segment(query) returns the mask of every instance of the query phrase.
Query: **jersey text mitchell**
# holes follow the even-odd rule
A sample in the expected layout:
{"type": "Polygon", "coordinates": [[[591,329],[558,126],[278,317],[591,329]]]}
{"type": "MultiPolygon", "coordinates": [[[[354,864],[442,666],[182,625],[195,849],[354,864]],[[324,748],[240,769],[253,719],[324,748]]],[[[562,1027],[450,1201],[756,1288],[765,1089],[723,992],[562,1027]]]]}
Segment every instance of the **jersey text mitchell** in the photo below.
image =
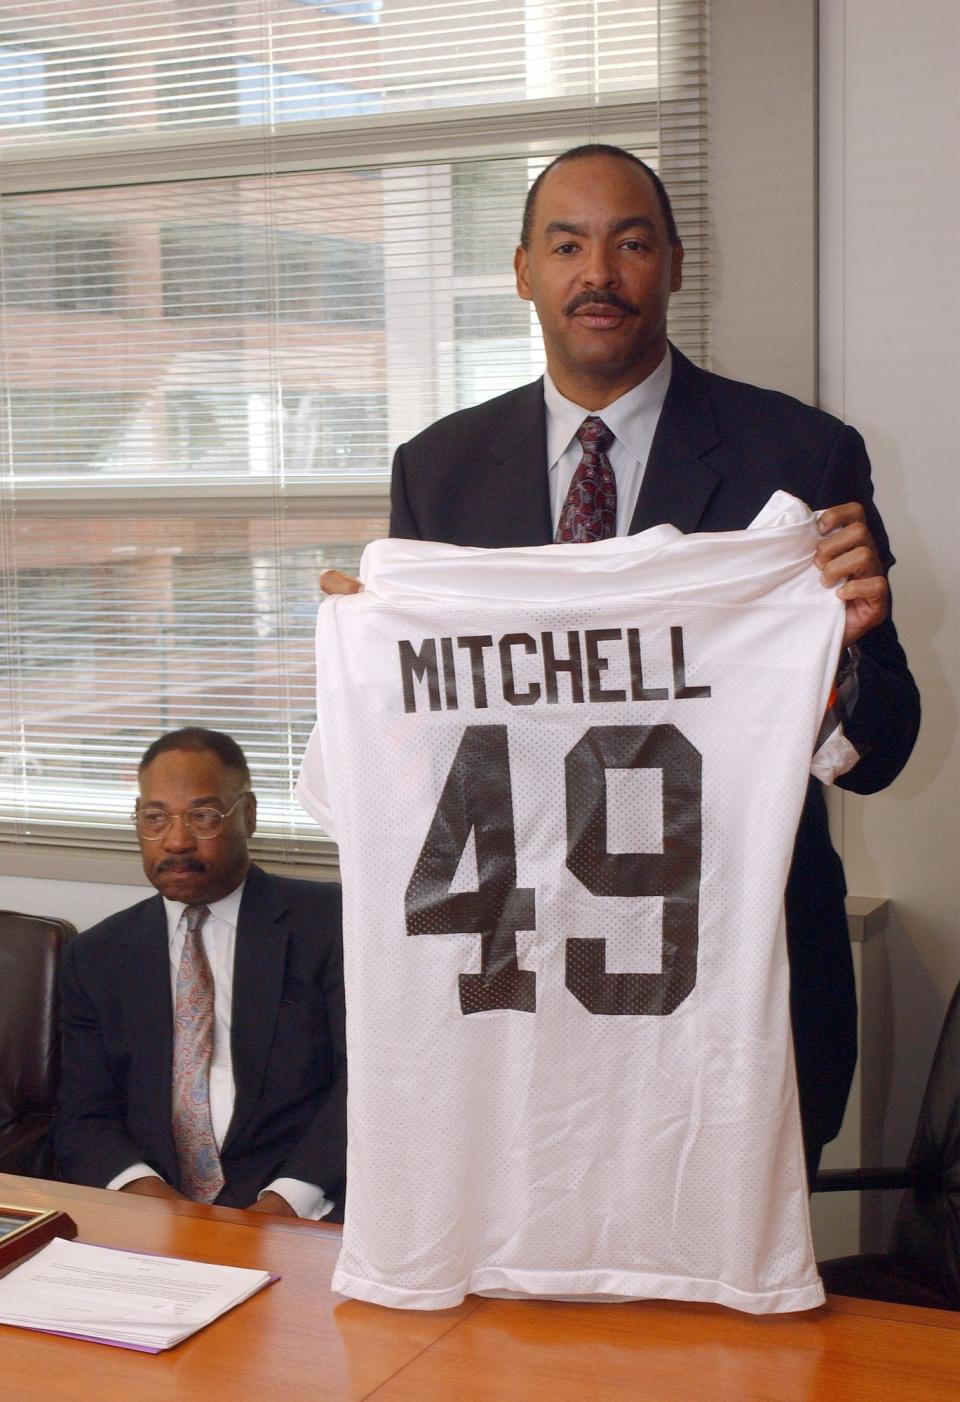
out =
{"type": "Polygon", "coordinates": [[[566,702],[585,703],[697,699],[711,697],[710,685],[688,685],[682,626],[674,626],[654,637],[641,639],[639,628],[602,628],[539,633],[509,632],[496,639],[491,635],[427,638],[416,644],[406,640],[397,641],[404,709],[408,714],[423,710],[459,710],[462,705],[486,710],[491,686],[511,706],[566,702]]]}

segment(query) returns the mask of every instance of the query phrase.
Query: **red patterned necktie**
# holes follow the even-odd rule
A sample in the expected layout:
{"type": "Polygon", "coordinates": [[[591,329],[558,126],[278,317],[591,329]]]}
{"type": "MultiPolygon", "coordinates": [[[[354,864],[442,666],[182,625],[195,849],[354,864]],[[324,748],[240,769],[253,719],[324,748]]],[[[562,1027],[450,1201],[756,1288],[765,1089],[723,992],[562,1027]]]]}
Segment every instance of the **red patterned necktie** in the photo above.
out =
{"type": "Polygon", "coordinates": [[[177,976],[174,1025],[172,1105],[172,1131],[178,1159],[181,1189],[191,1200],[211,1203],[223,1187],[224,1179],[211,1121],[209,1094],[209,1076],[214,1034],[214,982],[202,941],[202,928],[210,912],[206,905],[193,905],[186,908],[187,930],[177,976]]]}
{"type": "Polygon", "coordinates": [[[591,415],[584,420],[576,435],[582,446],[582,458],[575,471],[560,515],[555,539],[556,543],[581,543],[606,539],[616,535],[617,490],[615,477],[606,452],[614,438],[614,434],[599,417],[591,415]]]}

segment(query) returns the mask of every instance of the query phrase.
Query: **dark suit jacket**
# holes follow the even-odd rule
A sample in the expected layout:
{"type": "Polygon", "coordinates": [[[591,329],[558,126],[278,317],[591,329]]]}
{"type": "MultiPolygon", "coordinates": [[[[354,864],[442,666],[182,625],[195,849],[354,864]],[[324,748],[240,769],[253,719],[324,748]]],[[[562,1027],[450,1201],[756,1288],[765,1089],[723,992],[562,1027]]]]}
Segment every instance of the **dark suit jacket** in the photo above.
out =
{"type": "MultiPolygon", "coordinates": [[[[816,510],[856,499],[864,504],[870,528],[886,565],[893,564],[886,533],[874,505],[868,458],[860,435],[833,417],[782,394],[731,381],[697,368],[673,347],[673,371],[631,525],[631,533],[668,521],[684,532],[744,529],[776,489],[786,490],[816,510]]],[[[393,469],[391,535],[484,547],[550,543],[553,535],[546,460],[546,421],[541,380],[443,419],[397,450],[393,469]]],[[[841,864],[829,841],[822,789],[812,780],[798,833],[786,900],[791,976],[791,1005],[804,1129],[808,1145],[826,1143],[839,1130],[856,1056],[856,1012],[852,968],[843,903],[845,888],[841,864]]],[[[919,698],[890,619],[861,640],[860,695],[846,731],[864,757],[840,785],[862,794],[889,785],[910,755],[919,723],[919,698]]]]}
{"type": "MultiPolygon", "coordinates": [[[[226,1183],[216,1201],[221,1205],[246,1206],[277,1176],[294,1177],[317,1185],[342,1208],[345,1168],[345,1063],[340,886],[272,877],[252,865],[240,904],[235,951],[231,1043],[236,1096],[233,1116],[220,1152],[226,1183]]],[[[162,898],[158,895],[106,919],[73,941],[61,966],[61,1015],[64,1043],[59,1104],[54,1126],[54,1148],[65,1179],[100,1187],[137,1161],[144,1161],[177,1188],[179,1179],[170,1121],[173,1019],[167,924],[162,898]]]]}

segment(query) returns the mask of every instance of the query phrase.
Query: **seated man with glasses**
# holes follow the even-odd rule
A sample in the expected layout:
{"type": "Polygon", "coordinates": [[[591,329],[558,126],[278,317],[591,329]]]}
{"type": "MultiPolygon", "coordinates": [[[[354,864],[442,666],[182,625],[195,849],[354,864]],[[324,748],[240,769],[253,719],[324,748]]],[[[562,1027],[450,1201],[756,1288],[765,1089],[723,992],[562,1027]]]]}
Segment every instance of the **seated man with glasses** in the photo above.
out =
{"type": "Polygon", "coordinates": [[[63,1071],[53,1141],[61,1173],[70,1181],[154,1196],[179,1197],[266,1212],[341,1220],[345,1170],[345,1065],[340,886],[272,877],[251,863],[247,845],[257,817],[246,758],[234,739],[215,731],[191,727],[162,736],[147,749],[139,766],[139,794],[134,815],[145,873],[160,894],[104,920],[68,945],[62,971],[63,1071]]]}

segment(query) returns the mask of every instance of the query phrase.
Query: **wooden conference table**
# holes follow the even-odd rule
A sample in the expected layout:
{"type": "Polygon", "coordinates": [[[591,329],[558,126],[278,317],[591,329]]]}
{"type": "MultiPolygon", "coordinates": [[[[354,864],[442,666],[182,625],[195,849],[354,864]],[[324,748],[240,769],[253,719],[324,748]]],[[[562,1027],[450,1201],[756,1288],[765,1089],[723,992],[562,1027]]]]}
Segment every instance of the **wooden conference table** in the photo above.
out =
{"type": "Polygon", "coordinates": [[[340,1228],[217,1208],[175,1203],[0,1174],[0,1201],[64,1209],[75,1220],[81,1241],[276,1271],[282,1279],[171,1351],[155,1356],[0,1326],[0,1396],[12,1402],[144,1402],[177,1398],[179,1402],[360,1402],[615,1402],[947,1402],[956,1402],[960,1391],[960,1314],[831,1297],[825,1308],[801,1314],[755,1317],[714,1306],[653,1301],[608,1305],[469,1298],[460,1308],[437,1312],[395,1311],[333,1296],[328,1286],[339,1245],[340,1228]]]}

